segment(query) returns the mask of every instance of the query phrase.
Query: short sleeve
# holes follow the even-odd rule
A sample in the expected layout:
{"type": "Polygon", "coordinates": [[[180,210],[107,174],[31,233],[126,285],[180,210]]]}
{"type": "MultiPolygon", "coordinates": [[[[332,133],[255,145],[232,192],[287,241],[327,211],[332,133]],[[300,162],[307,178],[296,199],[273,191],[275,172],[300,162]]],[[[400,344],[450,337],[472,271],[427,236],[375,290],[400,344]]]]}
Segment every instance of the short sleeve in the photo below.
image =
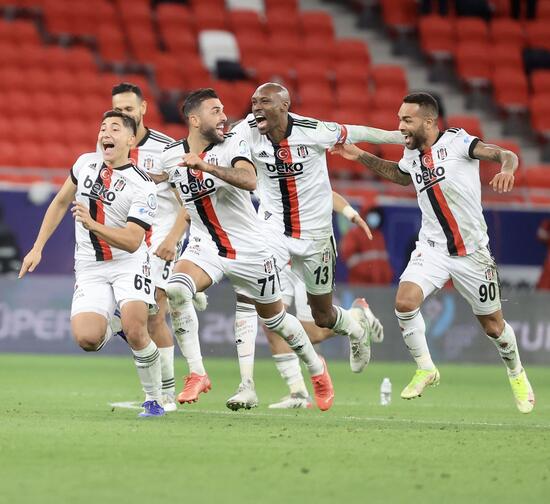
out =
{"type": "Polygon", "coordinates": [[[127,222],[132,222],[138,224],[147,231],[153,223],[157,208],[157,201],[156,188],[153,183],[148,183],[144,185],[137,187],[133,194],[132,202],[128,213],[127,222]]]}
{"type": "Polygon", "coordinates": [[[410,174],[410,173],[404,158],[401,158],[398,163],[398,170],[405,174],[410,174]]]}
{"type": "Polygon", "coordinates": [[[174,182],[179,176],[179,172],[178,168],[180,168],[178,165],[181,161],[183,154],[181,151],[181,149],[176,146],[167,145],[163,151],[160,156],[160,169],[168,175],[168,181],[174,188],[175,186],[174,182]]]}
{"type": "Polygon", "coordinates": [[[70,175],[72,182],[76,185],[78,185],[78,180],[82,167],[85,166],[85,159],[87,155],[83,153],[76,161],[70,170],[70,175]]]}
{"type": "Polygon", "coordinates": [[[478,137],[470,135],[464,130],[460,129],[456,135],[454,140],[453,145],[459,156],[464,158],[471,159],[475,159],[473,152],[475,147],[479,141],[478,137]]]}
{"type": "Polygon", "coordinates": [[[319,121],[315,131],[316,136],[315,139],[317,143],[325,148],[330,148],[337,144],[344,144],[347,138],[347,128],[343,125],[333,122],[325,122],[319,121]]]}
{"type": "Polygon", "coordinates": [[[229,142],[227,153],[227,162],[229,166],[234,167],[237,162],[241,160],[246,161],[253,165],[252,155],[249,142],[248,140],[237,132],[234,132],[234,134],[225,141],[229,142]]]}

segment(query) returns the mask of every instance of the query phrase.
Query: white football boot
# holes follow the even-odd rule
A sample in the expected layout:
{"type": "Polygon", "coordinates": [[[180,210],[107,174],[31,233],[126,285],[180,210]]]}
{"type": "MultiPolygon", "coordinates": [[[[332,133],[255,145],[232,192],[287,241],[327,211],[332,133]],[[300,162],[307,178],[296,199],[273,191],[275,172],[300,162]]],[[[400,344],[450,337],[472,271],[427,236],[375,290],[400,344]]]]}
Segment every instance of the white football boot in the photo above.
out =
{"type": "Polygon", "coordinates": [[[248,380],[240,384],[237,393],[235,394],[226,401],[226,406],[230,409],[235,411],[241,409],[250,409],[258,406],[258,398],[255,390],[254,383],[252,380],[248,380]]]}

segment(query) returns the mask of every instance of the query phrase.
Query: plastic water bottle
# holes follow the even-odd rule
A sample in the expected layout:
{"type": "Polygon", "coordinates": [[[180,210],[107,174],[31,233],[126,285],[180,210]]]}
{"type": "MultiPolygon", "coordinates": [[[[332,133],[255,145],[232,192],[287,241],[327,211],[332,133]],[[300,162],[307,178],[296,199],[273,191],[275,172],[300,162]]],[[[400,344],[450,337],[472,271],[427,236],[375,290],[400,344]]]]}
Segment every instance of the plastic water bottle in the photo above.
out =
{"type": "Polygon", "coordinates": [[[392,385],[390,379],[387,377],[385,377],[382,382],[380,388],[380,405],[385,406],[391,404],[392,385]]]}

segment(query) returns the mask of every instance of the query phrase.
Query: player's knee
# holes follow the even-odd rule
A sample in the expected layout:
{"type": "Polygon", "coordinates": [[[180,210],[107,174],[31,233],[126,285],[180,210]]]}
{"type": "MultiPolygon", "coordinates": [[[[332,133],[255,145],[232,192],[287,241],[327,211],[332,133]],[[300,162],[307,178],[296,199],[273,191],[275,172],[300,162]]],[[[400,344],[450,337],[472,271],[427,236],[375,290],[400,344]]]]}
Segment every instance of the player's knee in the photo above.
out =
{"type": "Polygon", "coordinates": [[[398,295],[395,302],[395,312],[406,313],[413,312],[419,308],[419,304],[415,299],[405,295],[400,296],[398,295]]]}
{"type": "Polygon", "coordinates": [[[144,343],[148,338],[148,333],[144,324],[139,322],[140,321],[132,320],[130,322],[126,321],[123,325],[123,329],[128,341],[132,345],[140,345],[144,343]]]}
{"type": "Polygon", "coordinates": [[[488,317],[481,320],[481,324],[485,333],[490,337],[496,339],[501,335],[504,328],[504,321],[495,317],[488,317]]]}
{"type": "Polygon", "coordinates": [[[102,338],[96,335],[76,332],[74,335],[75,340],[82,350],[89,352],[94,352],[98,350],[101,346],[102,338]]]}
{"type": "Polygon", "coordinates": [[[328,310],[320,309],[312,307],[312,316],[316,325],[321,328],[330,328],[334,326],[335,320],[335,315],[333,312],[332,307],[328,310]]]}
{"type": "Polygon", "coordinates": [[[174,274],[171,276],[166,288],[166,294],[171,306],[180,305],[191,302],[196,291],[196,287],[194,281],[188,274],[174,274]]]}

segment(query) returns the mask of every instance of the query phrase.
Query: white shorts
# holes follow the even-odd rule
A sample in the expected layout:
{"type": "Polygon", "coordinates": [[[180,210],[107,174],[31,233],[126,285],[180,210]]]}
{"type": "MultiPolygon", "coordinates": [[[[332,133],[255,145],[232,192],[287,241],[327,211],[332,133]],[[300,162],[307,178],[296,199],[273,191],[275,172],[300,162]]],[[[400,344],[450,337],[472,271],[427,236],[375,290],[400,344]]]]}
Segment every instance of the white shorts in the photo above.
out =
{"type": "Polygon", "coordinates": [[[282,293],[283,301],[286,306],[291,306],[294,301],[296,318],[301,321],[313,322],[314,321],[308,299],[305,284],[291,268],[288,264],[280,271],[281,284],[285,284],[285,289],[282,293]]]}
{"type": "Polygon", "coordinates": [[[236,292],[252,299],[261,304],[268,304],[278,301],[281,297],[279,273],[276,267],[273,255],[260,253],[256,256],[239,259],[230,259],[219,256],[214,247],[190,235],[188,244],[178,260],[187,260],[198,266],[208,274],[213,283],[218,283],[225,275],[229,279],[236,292]]]}
{"type": "Polygon", "coordinates": [[[422,243],[417,242],[416,248],[413,252],[407,267],[400,278],[401,282],[406,281],[415,283],[421,287],[425,299],[435,290],[442,288],[447,281],[451,278],[456,289],[471,306],[475,315],[486,315],[491,314],[501,309],[500,289],[498,277],[497,267],[487,247],[482,248],[473,253],[466,256],[450,256],[438,249],[422,243]]]}
{"type": "Polygon", "coordinates": [[[109,320],[117,304],[121,306],[127,301],[142,301],[150,305],[155,303],[154,294],[154,285],[150,276],[150,266],[148,254],[137,253],[126,259],[100,262],[77,261],[75,265],[75,273],[76,279],[71,310],[71,317],[82,312],[93,312],[98,313],[109,320]]]}
{"type": "MultiPolygon", "coordinates": [[[[281,269],[290,262],[292,270],[304,281],[307,292],[314,295],[321,295],[331,293],[334,288],[336,258],[337,254],[333,236],[319,240],[309,240],[293,238],[285,235],[268,233],[266,235],[271,249],[275,255],[278,265],[281,269]]],[[[290,288],[286,278],[280,278],[283,292],[290,288]]]]}
{"type": "Polygon", "coordinates": [[[172,273],[174,265],[181,251],[182,242],[179,242],[175,251],[175,259],[171,261],[166,261],[162,259],[154,254],[160,243],[152,244],[149,250],[151,265],[151,276],[156,288],[166,290],[168,280],[172,273]]]}

